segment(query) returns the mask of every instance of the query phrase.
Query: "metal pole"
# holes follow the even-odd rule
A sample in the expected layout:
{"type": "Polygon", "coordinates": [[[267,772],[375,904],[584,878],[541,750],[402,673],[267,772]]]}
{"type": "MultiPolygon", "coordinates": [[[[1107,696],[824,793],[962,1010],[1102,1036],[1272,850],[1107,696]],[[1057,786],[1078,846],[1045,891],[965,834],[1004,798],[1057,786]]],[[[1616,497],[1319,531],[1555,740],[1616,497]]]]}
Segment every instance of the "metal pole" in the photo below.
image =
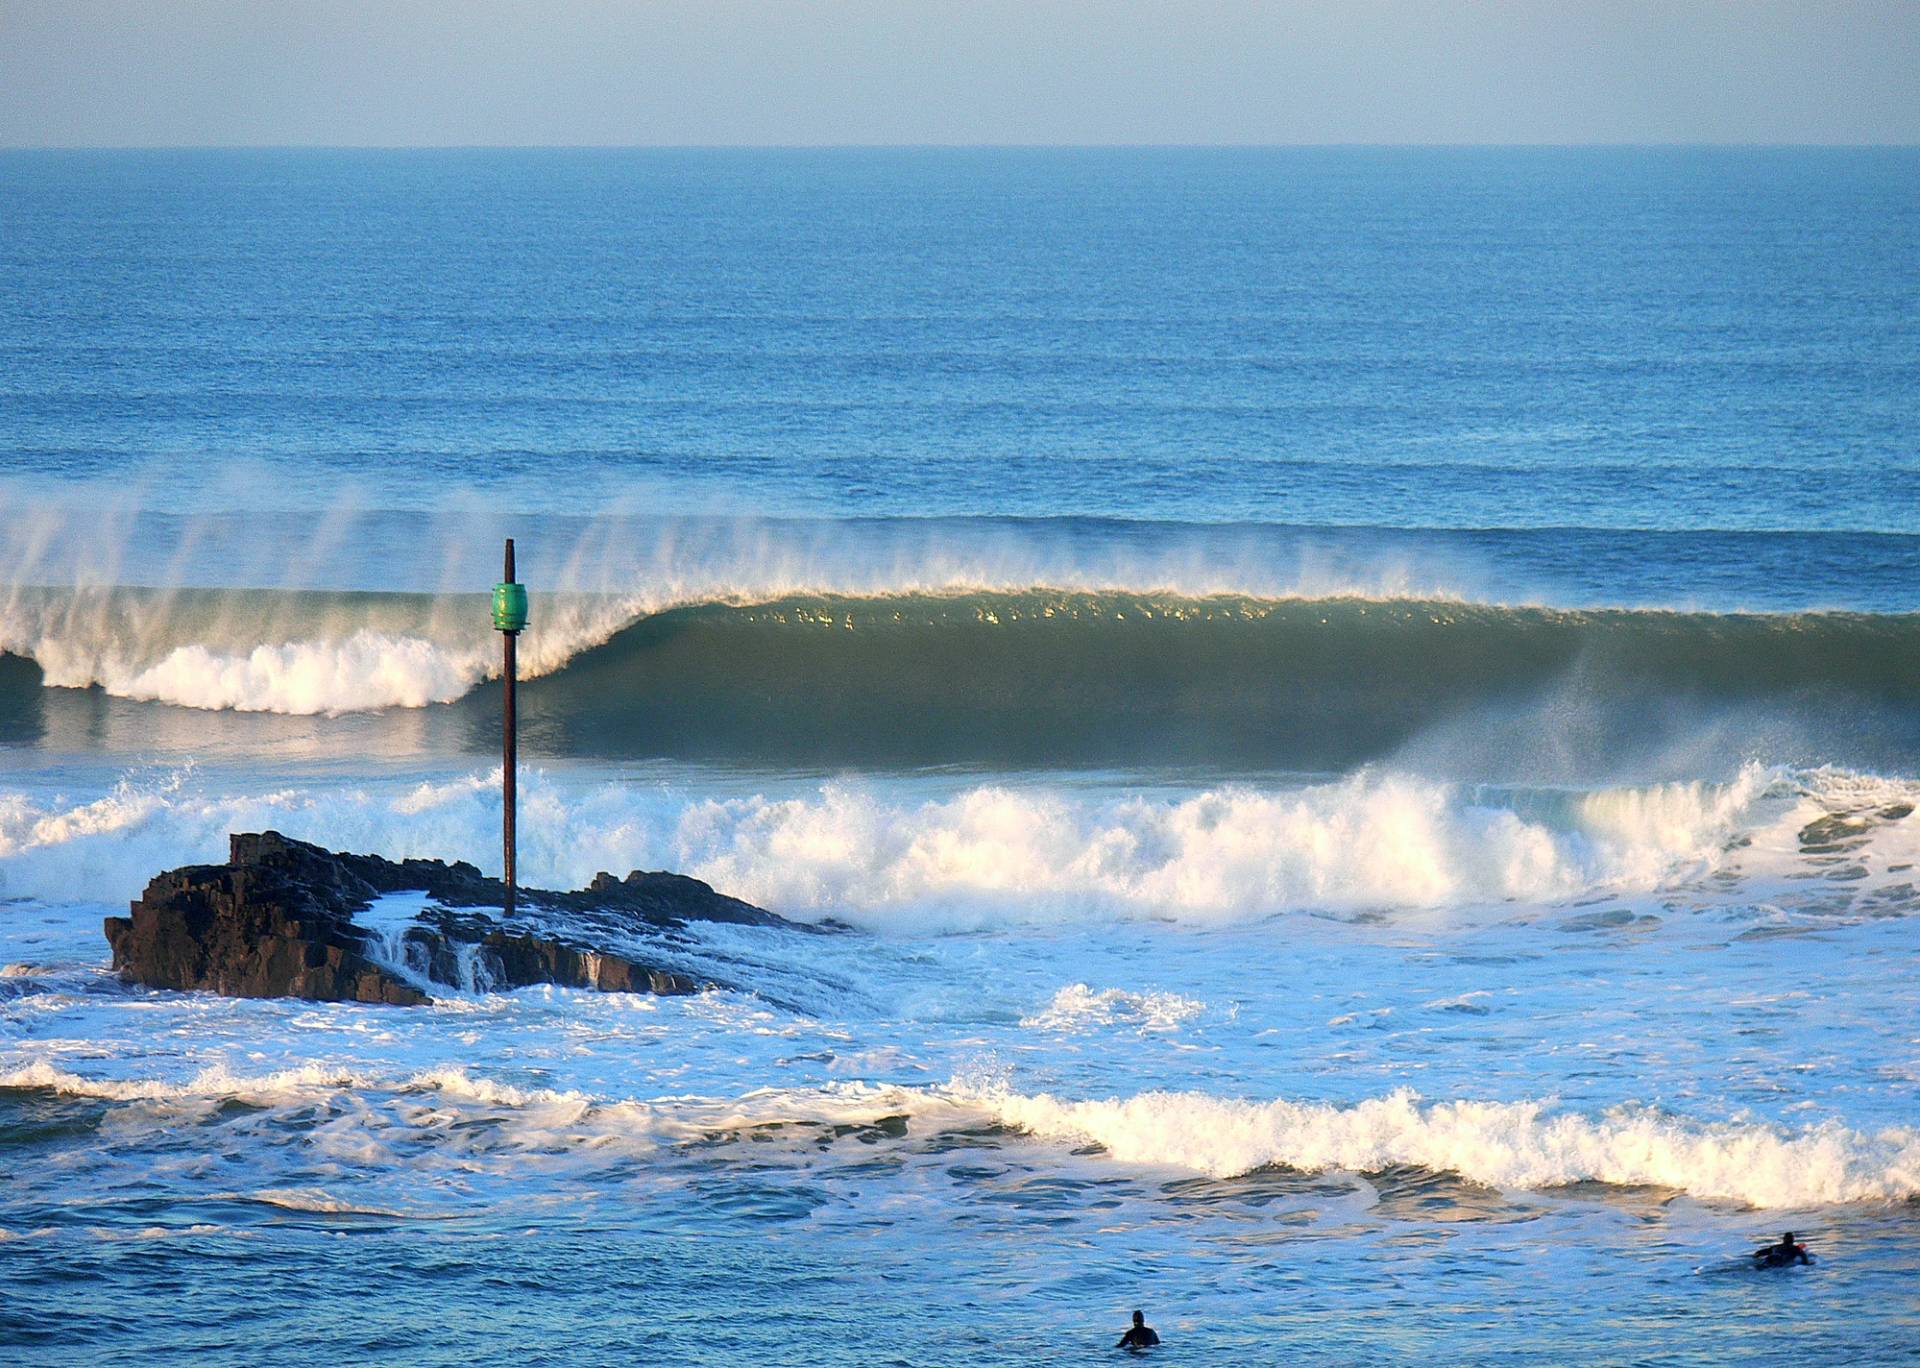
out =
{"type": "MultiPolygon", "coordinates": [[[[516,877],[517,737],[516,712],[517,674],[517,630],[503,631],[503,797],[504,915],[511,916],[514,912],[516,877]]],[[[503,582],[513,584],[516,580],[514,541],[509,537],[505,543],[503,582]]]]}

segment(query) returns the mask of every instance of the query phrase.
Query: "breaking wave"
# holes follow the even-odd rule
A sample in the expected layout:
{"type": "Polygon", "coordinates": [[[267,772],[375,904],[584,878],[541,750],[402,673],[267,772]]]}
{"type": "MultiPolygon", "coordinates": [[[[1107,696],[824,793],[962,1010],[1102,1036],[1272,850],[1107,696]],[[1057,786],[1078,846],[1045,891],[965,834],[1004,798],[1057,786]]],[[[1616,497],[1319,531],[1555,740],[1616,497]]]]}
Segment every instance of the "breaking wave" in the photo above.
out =
{"type": "MultiPolygon", "coordinates": [[[[450,703],[498,672],[498,643],[488,630],[487,606],[482,596],[264,591],[111,589],[94,591],[15,590],[0,616],[0,652],[34,662],[46,688],[99,689],[115,697],[208,710],[313,715],[450,703]]],[[[580,651],[604,640],[634,618],[635,605],[603,596],[550,595],[521,643],[521,672],[531,677],[559,668],[580,651]]]]}
{"type": "MultiPolygon", "coordinates": [[[[1268,1168],[1361,1174],[1411,1167],[1505,1190],[1543,1190],[1585,1183],[1663,1188],[1757,1208],[1793,1208],[1920,1197],[1920,1130],[1895,1126],[1868,1133],[1830,1122],[1795,1131],[1762,1123],[1696,1121],[1641,1107],[1617,1107],[1597,1116],[1558,1110],[1543,1102],[1425,1101],[1406,1089],[1346,1105],[1314,1101],[1249,1101],[1193,1092],[1159,1092],[1084,1101],[958,1084],[929,1088],[851,1083],[804,1089],[763,1088],[739,1097],[606,1098],[574,1090],[513,1086],[449,1067],[391,1080],[311,1067],[248,1078],[217,1066],[184,1081],[90,1079],[43,1063],[0,1072],[0,1089],[45,1090],[119,1103],[168,1104],[149,1118],[158,1127],[214,1118],[220,1101],[299,1105],[335,1093],[432,1095],[434,1106],[357,1106],[340,1114],[367,1128],[431,1127],[470,1133],[480,1114],[497,1125],[492,1152],[595,1153],[612,1146],[643,1150],[784,1126],[843,1128],[907,1117],[902,1137],[978,1126],[981,1116],[1044,1141],[1098,1144],[1113,1161],[1230,1177],[1268,1168]]],[[[273,1188],[250,1195],[301,1210],[387,1212],[314,1191],[273,1188]]]]}
{"type": "MultiPolygon", "coordinates": [[[[617,783],[575,784],[535,771],[522,784],[520,871],[531,884],[578,887],[601,869],[676,868],[789,917],[839,917],[875,928],[950,930],[1017,924],[1156,918],[1217,925],[1298,909],[1347,911],[1562,902],[1596,893],[1642,894],[1735,867],[1745,877],[1800,871],[1803,847],[1826,859],[1845,849],[1848,897],[1867,897],[1914,853],[1913,785],[1840,771],[1795,773],[1749,766],[1729,783],[1690,782],[1585,791],[1483,789],[1386,772],[1282,789],[1236,785],[1166,792],[981,784],[930,798],[911,785],[835,782],[731,797],[617,783]]],[[[196,771],[133,781],[86,802],[0,790],[0,891],[13,896],[114,901],[135,895],[157,869],[223,857],[228,831],[272,827],[325,845],[398,857],[425,854],[491,865],[498,855],[497,773],[379,788],[290,788],[261,793],[211,792],[196,771]]]]}
{"type": "MultiPolygon", "coordinates": [[[[522,733],[533,752],[839,765],[972,763],[1009,766],[1203,764],[1329,771],[1384,758],[1451,726],[1511,737],[1497,749],[1635,755],[1719,727],[1783,761],[1903,765],[1920,747],[1920,615],[1696,613],[1508,607],[1426,599],[1273,598],[1029,590],[654,604],[593,594],[543,596],[523,644],[522,733]]],[[[436,707],[451,748],[476,747],[494,723],[494,705],[473,692],[497,671],[497,647],[479,597],[113,590],[95,594],[18,593],[0,624],[0,651],[34,662],[31,679],[0,669],[0,694],[46,685],[203,709],[302,715],[436,707]]],[[[8,695],[9,712],[28,717],[36,704],[8,695]]]]}
{"type": "Polygon", "coordinates": [[[1423,1101],[1407,1090],[1345,1106],[1319,1102],[1245,1101],[1189,1092],[1155,1092],[1108,1100],[1068,1101],[1047,1094],[985,1093],[979,1099],[1002,1123],[1050,1140],[1093,1140],[1120,1162],[1170,1166],[1227,1178],[1266,1168],[1371,1173],[1400,1166],[1452,1173],[1488,1187],[1530,1190],[1584,1183],[1659,1187],[1760,1208],[1794,1208],[1837,1203],[1901,1200],[1920,1195],[1920,1131],[1901,1126],[1867,1134],[1833,1123],[1795,1132],[1764,1125],[1692,1122],[1643,1108],[1616,1108],[1599,1117],[1555,1111],[1541,1102],[1423,1101]]]}

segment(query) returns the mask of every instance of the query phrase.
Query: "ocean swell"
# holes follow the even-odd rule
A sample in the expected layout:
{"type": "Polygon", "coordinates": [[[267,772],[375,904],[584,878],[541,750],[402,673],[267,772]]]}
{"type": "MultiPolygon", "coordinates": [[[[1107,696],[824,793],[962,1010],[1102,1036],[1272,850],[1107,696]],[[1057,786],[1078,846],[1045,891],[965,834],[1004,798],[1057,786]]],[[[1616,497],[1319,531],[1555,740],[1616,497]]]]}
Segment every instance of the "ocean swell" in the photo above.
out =
{"type": "MultiPolygon", "coordinates": [[[[1843,613],[1726,614],[1508,607],[1437,600],[1276,598],[1030,590],[648,604],[612,596],[542,596],[522,645],[522,730],[529,753],[829,765],[985,764],[1009,767],[1179,764],[1336,771],[1383,758],[1451,731],[1479,736],[1482,750],[1561,763],[1571,778],[1594,773],[1605,755],[1644,760],[1717,727],[1735,744],[1788,761],[1904,766],[1920,749],[1920,616],[1843,613]]],[[[479,597],[116,590],[93,595],[17,594],[0,623],[0,651],[35,662],[32,684],[0,669],[6,711],[30,718],[41,705],[17,690],[45,685],[209,710],[302,715],[427,708],[450,750],[488,746],[497,705],[474,691],[498,671],[498,648],[479,597]]]]}

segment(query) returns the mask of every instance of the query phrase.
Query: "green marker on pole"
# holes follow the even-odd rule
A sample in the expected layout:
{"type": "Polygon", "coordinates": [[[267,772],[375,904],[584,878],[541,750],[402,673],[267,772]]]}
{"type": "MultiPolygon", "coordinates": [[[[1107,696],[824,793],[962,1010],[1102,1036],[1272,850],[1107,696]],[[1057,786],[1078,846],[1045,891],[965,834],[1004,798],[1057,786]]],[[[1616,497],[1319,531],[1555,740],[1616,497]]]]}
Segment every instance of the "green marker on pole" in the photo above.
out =
{"type": "Polygon", "coordinates": [[[527,625],[528,605],[526,588],[516,580],[514,540],[508,537],[505,542],[503,582],[495,585],[492,597],[493,626],[503,634],[503,821],[504,885],[503,914],[511,916],[514,911],[516,875],[517,740],[516,703],[517,679],[517,635],[527,625]]]}

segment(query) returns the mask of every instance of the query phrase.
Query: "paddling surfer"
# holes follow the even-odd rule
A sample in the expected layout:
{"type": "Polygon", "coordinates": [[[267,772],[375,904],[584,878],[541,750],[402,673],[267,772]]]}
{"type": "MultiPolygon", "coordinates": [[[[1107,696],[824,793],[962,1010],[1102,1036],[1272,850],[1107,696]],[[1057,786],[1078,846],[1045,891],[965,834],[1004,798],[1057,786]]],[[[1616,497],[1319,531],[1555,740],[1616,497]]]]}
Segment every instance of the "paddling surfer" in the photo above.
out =
{"type": "Polygon", "coordinates": [[[1156,1332],[1145,1324],[1143,1311],[1135,1310],[1132,1314],[1132,1325],[1122,1336],[1115,1347],[1133,1350],[1143,1349],[1159,1345],[1160,1339],[1156,1332]]]}
{"type": "Polygon", "coordinates": [[[1756,1268],[1775,1268],[1786,1267],[1796,1264],[1811,1264],[1811,1258],[1805,1246],[1797,1243],[1793,1232],[1786,1232],[1778,1244],[1768,1245],[1754,1251],[1752,1257],[1756,1268]]]}

